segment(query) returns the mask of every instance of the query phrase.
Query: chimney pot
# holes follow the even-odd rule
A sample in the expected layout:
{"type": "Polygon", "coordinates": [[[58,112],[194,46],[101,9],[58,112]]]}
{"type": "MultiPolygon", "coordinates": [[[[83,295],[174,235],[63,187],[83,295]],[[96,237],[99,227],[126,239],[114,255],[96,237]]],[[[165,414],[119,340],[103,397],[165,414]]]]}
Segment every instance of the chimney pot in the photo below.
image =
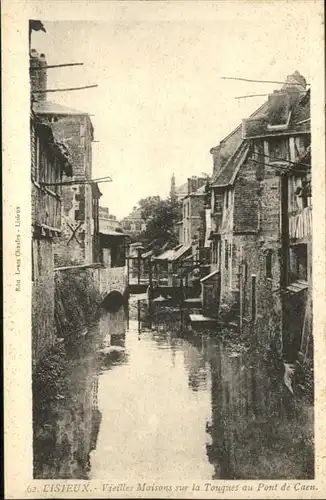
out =
{"type": "Polygon", "coordinates": [[[46,102],[46,92],[38,93],[35,91],[42,90],[47,90],[47,69],[42,67],[47,65],[46,61],[46,57],[43,53],[39,55],[35,49],[30,50],[30,81],[32,97],[33,101],[42,102],[46,102]],[[32,69],[35,68],[35,70],[32,69]]]}

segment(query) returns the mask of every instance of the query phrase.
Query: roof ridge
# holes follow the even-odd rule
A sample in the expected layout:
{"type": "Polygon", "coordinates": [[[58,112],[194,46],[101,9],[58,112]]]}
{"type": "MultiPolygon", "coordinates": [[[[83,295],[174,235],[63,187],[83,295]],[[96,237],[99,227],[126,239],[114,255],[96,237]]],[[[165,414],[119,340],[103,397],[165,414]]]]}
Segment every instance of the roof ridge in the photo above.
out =
{"type": "Polygon", "coordinates": [[[227,173],[227,168],[235,161],[241,162],[241,155],[245,152],[244,158],[241,164],[242,165],[246,158],[249,148],[249,142],[245,139],[241,139],[241,143],[239,145],[229,158],[223,168],[212,182],[211,184],[213,187],[224,186],[228,185],[233,182],[232,178],[233,179],[238,167],[238,163],[235,167],[233,172],[229,173],[231,176],[229,180],[225,183],[218,184],[219,180],[223,175],[225,173],[227,173]]]}
{"type": "Polygon", "coordinates": [[[212,180],[212,183],[215,183],[228,166],[229,164],[238,152],[239,152],[245,141],[245,139],[241,139],[241,142],[227,160],[225,164],[214,180],[212,180]]]}
{"type": "Polygon", "coordinates": [[[41,111],[42,108],[44,109],[44,114],[52,114],[50,113],[57,114],[73,114],[71,113],[78,115],[88,115],[89,117],[89,113],[84,111],[79,110],[75,108],[71,108],[67,106],[52,101],[38,102],[37,101],[33,103],[33,110],[36,112],[41,111]],[[55,107],[58,109],[56,110],[52,110],[51,112],[51,107],[55,107]],[[49,109],[47,111],[46,109],[48,105],[49,109]],[[41,109],[37,110],[37,108],[41,108],[41,109]],[[59,113],[61,109],[62,113],[59,113]]]}

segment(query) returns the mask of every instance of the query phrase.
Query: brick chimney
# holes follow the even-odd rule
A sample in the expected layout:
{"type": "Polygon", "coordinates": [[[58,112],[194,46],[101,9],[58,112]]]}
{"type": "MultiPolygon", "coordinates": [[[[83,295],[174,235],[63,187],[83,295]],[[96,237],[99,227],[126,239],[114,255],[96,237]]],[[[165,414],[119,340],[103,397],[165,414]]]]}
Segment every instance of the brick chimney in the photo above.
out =
{"type": "Polygon", "coordinates": [[[221,150],[221,145],[218,145],[218,146],[211,148],[210,152],[213,158],[213,177],[216,177],[219,173],[221,169],[221,154],[220,156],[221,150]]]}
{"type": "Polygon", "coordinates": [[[47,69],[44,67],[47,66],[46,58],[44,54],[40,54],[33,48],[30,53],[30,81],[31,95],[32,101],[45,102],[47,98],[47,93],[34,93],[35,91],[40,90],[47,90],[47,69]]]}
{"type": "Polygon", "coordinates": [[[305,91],[307,86],[306,79],[297,71],[296,71],[292,74],[287,76],[286,81],[287,82],[283,85],[282,89],[286,90],[288,89],[295,90],[299,92],[305,91]]]}
{"type": "Polygon", "coordinates": [[[206,178],[194,176],[188,178],[188,194],[190,194],[194,193],[201,187],[205,184],[206,184],[206,178]]]}

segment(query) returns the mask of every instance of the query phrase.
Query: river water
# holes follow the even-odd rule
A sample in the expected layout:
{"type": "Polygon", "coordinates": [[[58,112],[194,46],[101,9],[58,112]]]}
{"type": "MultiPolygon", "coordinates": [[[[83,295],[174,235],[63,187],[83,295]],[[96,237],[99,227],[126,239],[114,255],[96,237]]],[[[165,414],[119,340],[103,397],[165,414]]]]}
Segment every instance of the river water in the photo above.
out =
{"type": "Polygon", "coordinates": [[[100,361],[95,403],[101,417],[95,447],[90,456],[90,479],[141,480],[275,479],[314,478],[313,408],[306,400],[293,397],[283,383],[283,376],[268,363],[250,352],[225,346],[215,337],[190,333],[181,321],[179,311],[165,310],[163,306],[149,316],[146,302],[131,297],[128,309],[122,307],[117,311],[103,314],[99,323],[104,339],[100,361]]]}

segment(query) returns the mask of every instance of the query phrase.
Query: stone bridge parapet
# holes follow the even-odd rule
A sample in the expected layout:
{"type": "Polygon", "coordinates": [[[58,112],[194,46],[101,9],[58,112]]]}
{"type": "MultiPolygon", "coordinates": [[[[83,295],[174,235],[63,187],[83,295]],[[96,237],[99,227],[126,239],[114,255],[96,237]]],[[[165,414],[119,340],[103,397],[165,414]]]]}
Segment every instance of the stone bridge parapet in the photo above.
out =
{"type": "Polygon", "coordinates": [[[127,270],[126,266],[120,267],[109,268],[97,263],[92,264],[78,265],[73,266],[57,267],[54,272],[58,273],[68,271],[74,271],[91,275],[94,286],[101,296],[102,300],[111,292],[118,292],[123,296],[127,290],[127,270]]]}

